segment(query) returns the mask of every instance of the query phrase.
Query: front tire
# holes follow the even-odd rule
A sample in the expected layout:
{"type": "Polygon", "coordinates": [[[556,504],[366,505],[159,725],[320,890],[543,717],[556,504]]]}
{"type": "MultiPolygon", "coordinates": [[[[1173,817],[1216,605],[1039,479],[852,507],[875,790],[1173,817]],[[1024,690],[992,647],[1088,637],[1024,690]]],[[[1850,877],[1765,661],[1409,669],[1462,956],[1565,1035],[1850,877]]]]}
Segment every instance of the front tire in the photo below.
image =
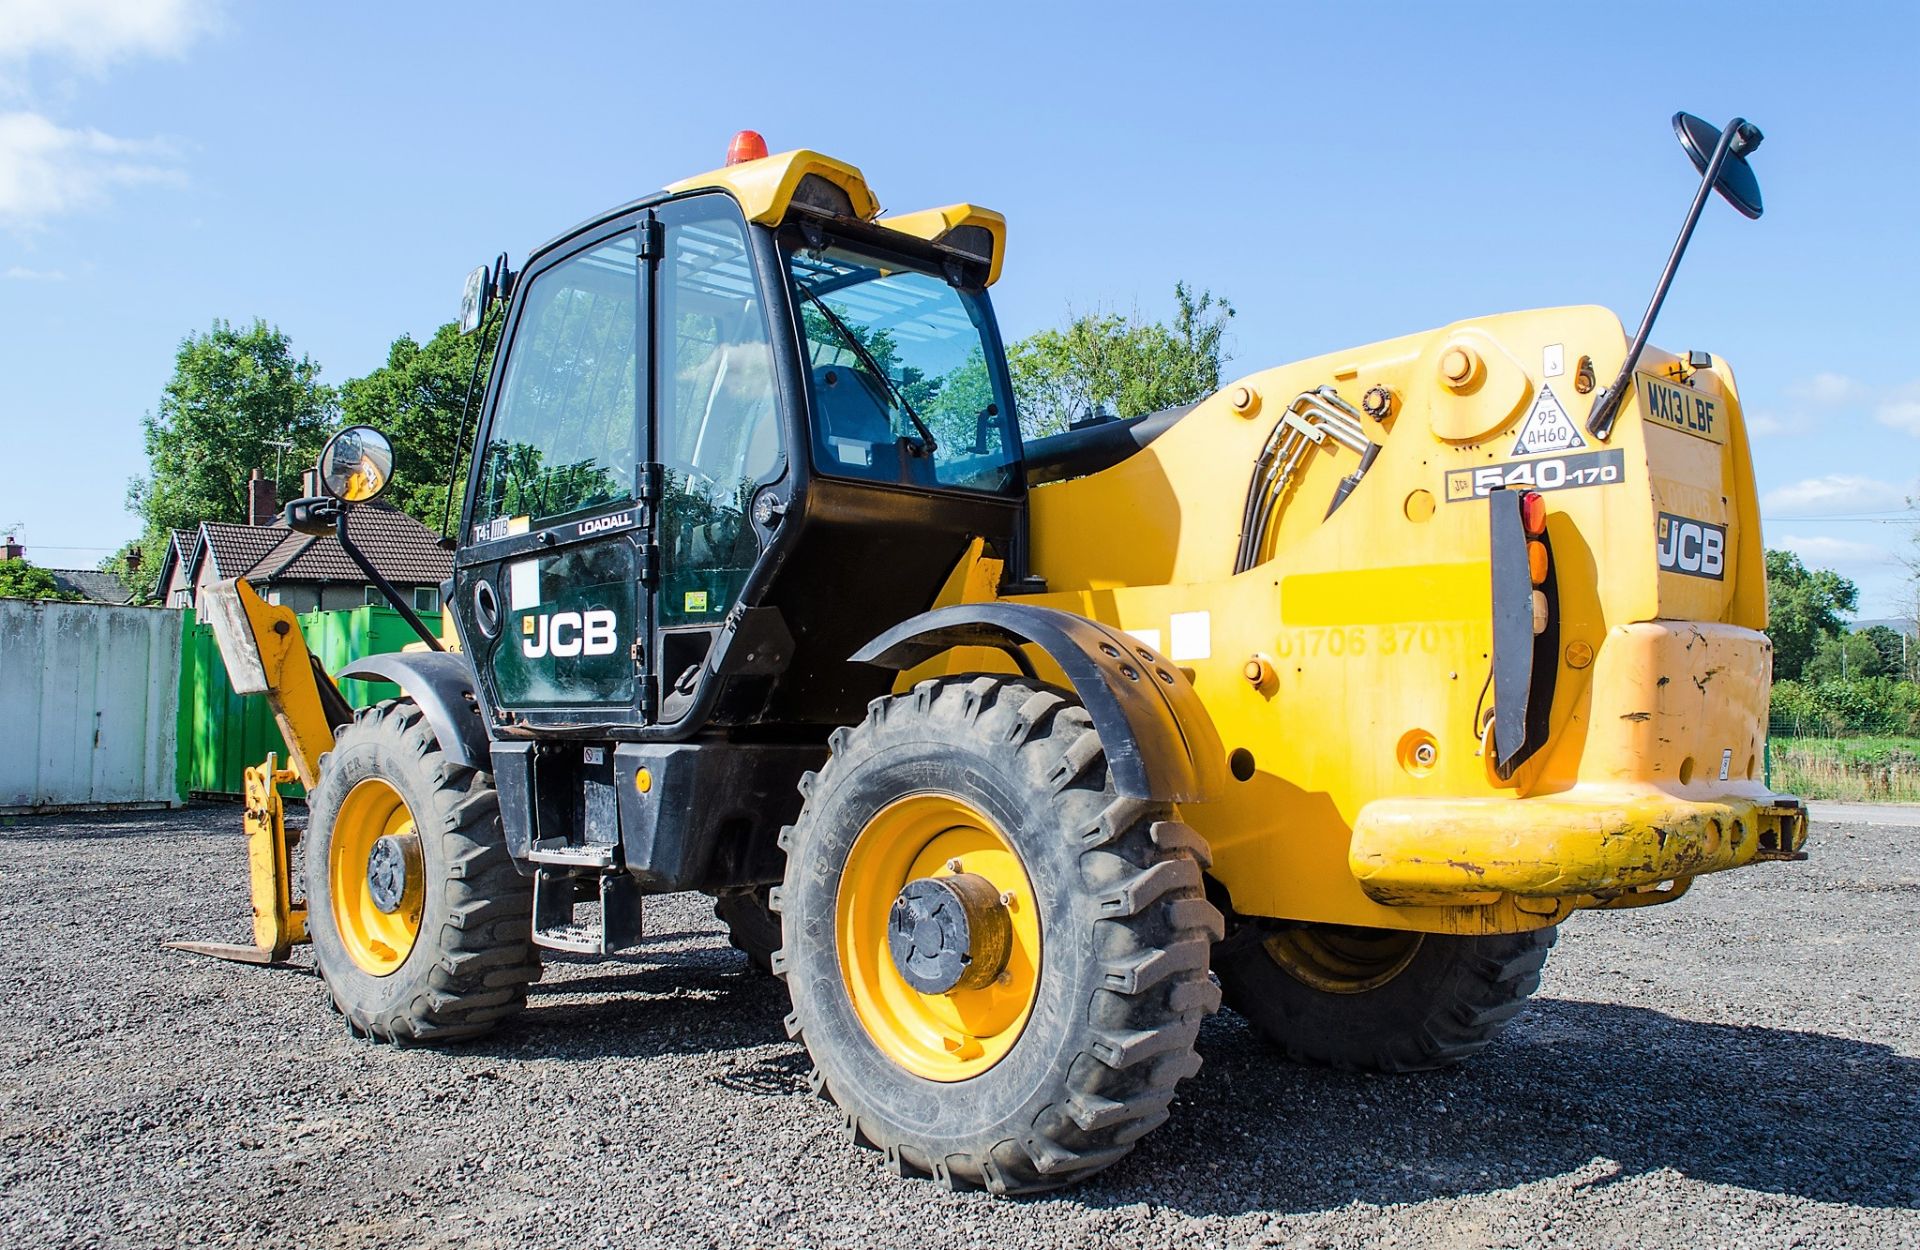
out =
{"type": "Polygon", "coordinates": [[[541,972],[531,937],[532,888],[507,855],[491,777],[448,761],[422,711],[404,698],[365,709],[335,737],[309,800],[306,876],[310,934],[319,971],[354,1034],[395,1042],[448,1041],[483,1034],[524,1006],[527,987],[541,972]]]}
{"type": "Polygon", "coordinates": [[[1116,1161],[1166,1118],[1175,1085],[1199,1069],[1194,1036],[1220,996],[1207,974],[1207,952],[1223,931],[1220,915],[1204,895],[1205,843],[1166,805],[1117,796],[1088,714],[1060,692],[1026,680],[978,676],[924,681],[907,695],[875,700],[864,723],[835,733],[828,763],[806,783],[803,813],[781,838],[789,857],[785,882],[775,898],[786,944],[774,963],[793,997],[788,1026],[813,1059],[812,1088],[841,1107],[854,1141],[882,1150],[894,1170],[1004,1193],[1039,1191],[1076,1181],[1116,1161]],[[951,958],[952,987],[927,989],[936,894],[951,904],[964,893],[971,932],[995,932],[951,958]],[[910,933],[915,944],[904,962],[895,952],[910,933]]]}
{"type": "Polygon", "coordinates": [[[1552,927],[1519,934],[1463,936],[1306,924],[1268,932],[1248,926],[1215,950],[1213,960],[1228,1006],[1246,1017],[1258,1033],[1296,1062],[1355,1071],[1401,1073],[1449,1067],[1484,1050],[1538,986],[1541,969],[1558,932],[1552,927]]]}

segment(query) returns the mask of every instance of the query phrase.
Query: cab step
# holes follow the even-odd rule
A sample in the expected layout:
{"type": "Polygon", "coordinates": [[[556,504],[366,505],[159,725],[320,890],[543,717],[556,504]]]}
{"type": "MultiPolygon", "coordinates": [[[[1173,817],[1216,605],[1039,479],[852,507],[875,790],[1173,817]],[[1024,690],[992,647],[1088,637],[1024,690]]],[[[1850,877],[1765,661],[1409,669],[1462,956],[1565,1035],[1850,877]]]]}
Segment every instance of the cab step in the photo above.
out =
{"type": "Polygon", "coordinates": [[[600,957],[639,945],[642,934],[642,896],[637,881],[622,871],[581,875],[565,866],[544,864],[534,872],[533,942],[539,947],[600,957]],[[581,920],[577,913],[582,904],[598,913],[581,920]]]}
{"type": "Polygon", "coordinates": [[[615,869],[617,846],[608,844],[577,844],[562,838],[548,838],[534,843],[527,855],[528,860],[535,863],[571,866],[605,871],[615,869]]]}

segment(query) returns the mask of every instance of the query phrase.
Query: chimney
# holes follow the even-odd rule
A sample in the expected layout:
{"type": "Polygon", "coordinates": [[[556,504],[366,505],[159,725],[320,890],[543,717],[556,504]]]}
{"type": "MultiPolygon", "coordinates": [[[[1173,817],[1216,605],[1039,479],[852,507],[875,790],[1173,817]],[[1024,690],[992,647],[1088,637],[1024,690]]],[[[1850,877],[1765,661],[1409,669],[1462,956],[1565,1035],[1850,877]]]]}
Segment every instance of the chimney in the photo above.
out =
{"type": "Polygon", "coordinates": [[[273,525],[279,520],[279,507],[273,482],[263,479],[261,471],[255,468],[247,484],[247,524],[256,527],[273,525]]]}
{"type": "Polygon", "coordinates": [[[320,495],[317,469],[308,469],[303,472],[301,484],[302,497],[314,497],[320,495]]]}
{"type": "Polygon", "coordinates": [[[19,559],[24,560],[24,548],[16,540],[14,535],[9,534],[5,540],[4,545],[0,545],[0,560],[10,560],[19,559]]]}

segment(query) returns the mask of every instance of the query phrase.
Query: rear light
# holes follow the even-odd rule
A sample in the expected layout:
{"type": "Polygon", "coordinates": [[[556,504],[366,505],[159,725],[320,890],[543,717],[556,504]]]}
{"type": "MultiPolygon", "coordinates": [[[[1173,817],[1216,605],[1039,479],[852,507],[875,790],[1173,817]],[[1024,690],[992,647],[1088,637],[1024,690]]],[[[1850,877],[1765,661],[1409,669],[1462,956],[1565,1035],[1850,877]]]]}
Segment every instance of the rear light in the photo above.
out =
{"type": "Polygon", "coordinates": [[[765,139],[755,130],[743,130],[736,133],[729,145],[725,162],[727,166],[764,158],[769,154],[765,139]]]}
{"type": "MultiPolygon", "coordinates": [[[[1539,492],[1528,491],[1521,496],[1521,514],[1524,530],[1529,537],[1538,538],[1546,532],[1546,507],[1544,497],[1539,492]]],[[[1541,575],[1535,575],[1535,581],[1541,580],[1541,575]]]]}
{"type": "Polygon", "coordinates": [[[1542,591],[1537,589],[1532,592],[1531,598],[1532,620],[1532,631],[1537,636],[1545,632],[1549,622],[1549,604],[1546,594],[1542,591]]]}
{"type": "Polygon", "coordinates": [[[1549,569],[1549,555],[1545,543],[1535,539],[1527,542],[1527,552],[1530,580],[1537,586],[1545,582],[1549,569]]]}

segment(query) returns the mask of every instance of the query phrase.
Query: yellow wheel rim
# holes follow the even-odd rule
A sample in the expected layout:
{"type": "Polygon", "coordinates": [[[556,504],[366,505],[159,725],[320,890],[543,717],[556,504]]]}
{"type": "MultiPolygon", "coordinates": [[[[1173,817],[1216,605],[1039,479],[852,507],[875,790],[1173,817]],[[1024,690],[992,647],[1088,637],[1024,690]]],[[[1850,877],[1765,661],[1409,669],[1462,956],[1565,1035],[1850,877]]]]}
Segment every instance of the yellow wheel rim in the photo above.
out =
{"type": "Polygon", "coordinates": [[[1307,925],[1286,929],[1266,939],[1264,945],[1270,959],[1303,984],[1330,993],[1361,993],[1384,984],[1400,974],[1412,961],[1424,940],[1421,933],[1328,925],[1307,925]]]}
{"type": "Polygon", "coordinates": [[[1042,951],[1038,904],[1018,853],[993,821],[968,804],[948,795],[924,794],[897,800],[874,815],[853,843],[844,867],[836,900],[835,933],[841,973],[854,1009],[869,1037],[894,1063],[925,1079],[947,1082],[964,1080],[986,1072],[1009,1053],[1029,1019],[1037,995],[1042,951]],[[888,923],[894,900],[910,880],[950,876],[960,871],[985,877],[1003,894],[1013,937],[1004,969],[994,983],[932,995],[919,992],[901,975],[889,950],[888,923]]]}
{"type": "Polygon", "coordinates": [[[344,799],[333,821],[328,865],[332,915],[342,943],[357,966],[373,976],[387,976],[406,961],[420,934],[424,893],[418,854],[413,855],[405,894],[393,911],[381,908],[369,879],[369,860],[381,838],[414,839],[414,820],[403,798],[384,780],[370,777],[356,784],[344,799]]]}

